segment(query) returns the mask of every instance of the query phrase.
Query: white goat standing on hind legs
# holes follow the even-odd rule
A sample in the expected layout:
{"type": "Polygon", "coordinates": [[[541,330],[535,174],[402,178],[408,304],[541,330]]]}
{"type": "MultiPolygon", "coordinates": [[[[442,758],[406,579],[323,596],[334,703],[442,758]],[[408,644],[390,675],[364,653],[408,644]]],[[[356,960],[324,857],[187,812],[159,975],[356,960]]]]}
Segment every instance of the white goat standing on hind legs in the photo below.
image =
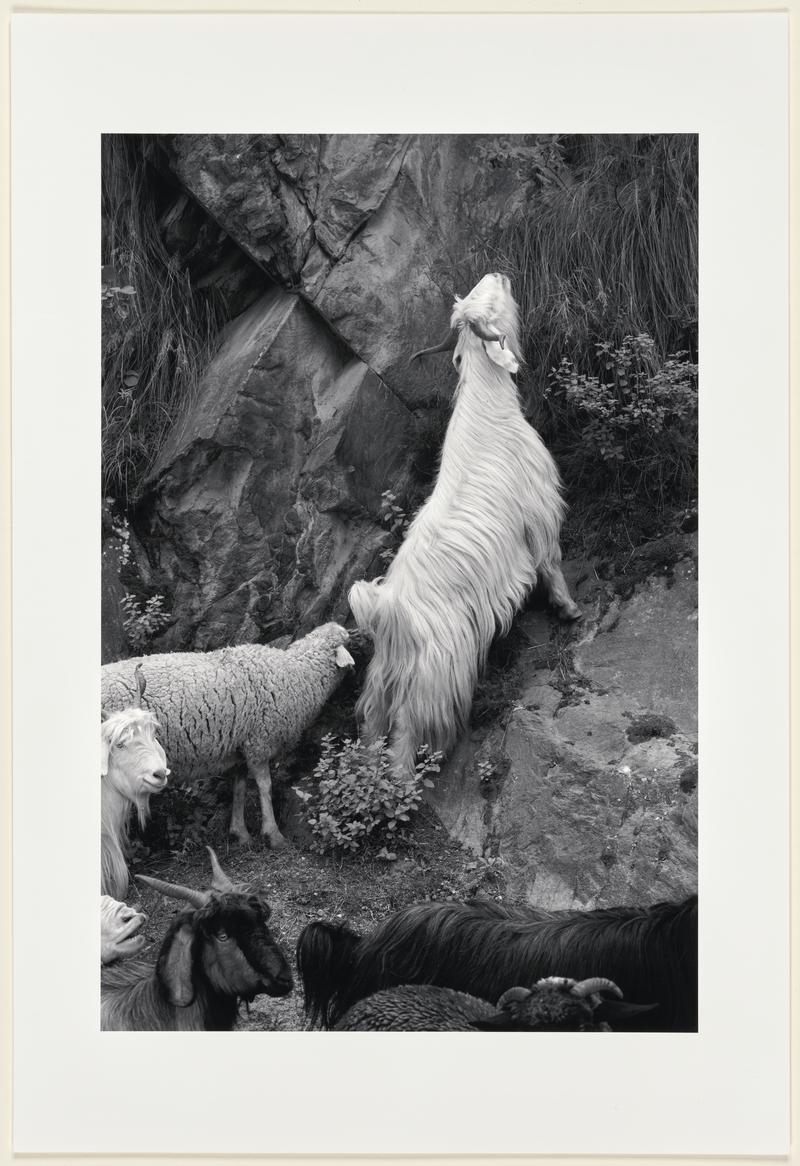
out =
{"type": "Polygon", "coordinates": [[[423,742],[446,753],[466,726],[476,681],[496,632],[506,633],[529,592],[541,578],[562,619],[574,620],[581,616],[562,575],[559,536],[565,508],[558,471],[539,435],[523,417],[513,376],[522,362],[517,309],[507,276],[489,273],[466,297],[454,300],[450,339],[416,354],[415,358],[451,348],[459,378],[434,490],[409,527],[407,534],[383,579],[353,584],[348,601],[359,627],[372,635],[375,647],[357,709],[366,739],[388,736],[394,771],[413,771],[417,750],[423,742]]]}

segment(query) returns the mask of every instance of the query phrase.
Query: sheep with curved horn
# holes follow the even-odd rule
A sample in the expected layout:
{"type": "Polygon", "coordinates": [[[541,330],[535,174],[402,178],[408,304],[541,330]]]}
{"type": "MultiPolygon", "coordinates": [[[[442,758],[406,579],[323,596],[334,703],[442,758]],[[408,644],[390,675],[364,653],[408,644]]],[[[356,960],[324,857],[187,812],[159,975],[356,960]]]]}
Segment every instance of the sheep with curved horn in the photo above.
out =
{"type": "Polygon", "coordinates": [[[563,977],[549,977],[540,980],[530,988],[515,986],[502,993],[495,1006],[479,997],[449,988],[424,984],[408,984],[380,991],[352,1006],[335,1025],[335,1031],[433,1031],[437,1032],[500,1031],[531,1032],[612,1031],[609,1020],[648,1010],[650,1006],[622,1004],[622,993],[616,984],[607,978],[596,977],[580,981],[563,977]]]}
{"type": "Polygon", "coordinates": [[[178,914],[162,943],[155,965],[136,958],[101,969],[101,1027],[105,1030],[229,1030],[234,1026],[241,1001],[251,1001],[262,992],[275,997],[287,995],[293,987],[289,962],[266,926],[271,913],[269,905],[260,897],[234,884],[222,869],[212,848],[208,848],[213,875],[210,889],[202,891],[142,875],[135,876],[141,882],[164,895],[189,904],[189,909],[178,914]]]}
{"type": "Polygon", "coordinates": [[[523,416],[512,376],[522,363],[517,308],[507,276],[490,273],[464,299],[456,298],[451,320],[452,336],[415,354],[417,358],[454,348],[453,362],[459,375],[435,488],[414,519],[384,578],[355,582],[348,595],[350,606],[359,628],[371,636],[375,646],[357,709],[366,740],[388,737],[395,772],[411,773],[418,748],[424,743],[446,754],[466,726],[476,683],[495,634],[506,633],[526,597],[540,579],[562,619],[573,620],[581,616],[561,572],[560,530],[565,508],[558,471],[540,437],[523,416]]]}

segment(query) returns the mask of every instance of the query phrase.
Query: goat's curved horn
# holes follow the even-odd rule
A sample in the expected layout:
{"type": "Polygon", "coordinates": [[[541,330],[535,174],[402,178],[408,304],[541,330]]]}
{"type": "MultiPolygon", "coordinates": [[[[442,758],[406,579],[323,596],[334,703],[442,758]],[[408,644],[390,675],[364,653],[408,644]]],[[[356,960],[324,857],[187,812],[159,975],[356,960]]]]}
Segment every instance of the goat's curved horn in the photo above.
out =
{"type": "Polygon", "coordinates": [[[192,906],[199,908],[205,906],[210,898],[210,893],[166,882],[157,878],[137,874],[135,878],[168,897],[189,902],[192,906]]]}
{"type": "Polygon", "coordinates": [[[210,845],[206,847],[210,857],[213,877],[211,885],[214,890],[219,891],[235,891],[236,887],[230,878],[222,869],[215,852],[210,845]]]}
{"type": "Polygon", "coordinates": [[[468,321],[468,325],[473,332],[483,340],[489,342],[498,341],[502,349],[505,346],[506,336],[500,333],[495,329],[487,325],[473,321],[468,321]]]}
{"type": "Polygon", "coordinates": [[[518,986],[509,989],[504,992],[498,1000],[496,1006],[498,1010],[501,1010],[509,1004],[513,1002],[520,1002],[529,998],[532,994],[531,990],[518,986]]]}
{"type": "Polygon", "coordinates": [[[590,978],[575,984],[571,990],[572,994],[581,997],[585,997],[602,992],[608,992],[620,999],[623,999],[623,993],[613,981],[605,978],[590,978]]]}
{"type": "Polygon", "coordinates": [[[431,347],[415,352],[411,357],[409,363],[419,358],[435,354],[440,352],[451,351],[455,348],[457,341],[457,335],[454,329],[449,329],[444,336],[438,343],[431,347]]]}
{"type": "Polygon", "coordinates": [[[143,665],[141,661],[136,666],[134,670],[134,679],[136,684],[137,690],[136,702],[139,707],[142,707],[142,702],[146,686],[146,679],[143,673],[143,665]]]}

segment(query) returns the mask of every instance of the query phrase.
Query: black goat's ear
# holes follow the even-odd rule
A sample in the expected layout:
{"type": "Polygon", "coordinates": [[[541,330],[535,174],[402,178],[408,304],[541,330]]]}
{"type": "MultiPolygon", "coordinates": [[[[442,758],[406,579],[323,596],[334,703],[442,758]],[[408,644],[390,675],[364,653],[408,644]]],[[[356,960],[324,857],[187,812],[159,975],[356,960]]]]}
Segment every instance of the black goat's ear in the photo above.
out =
{"type": "Polygon", "coordinates": [[[157,964],[157,977],[170,1004],[179,1007],[185,1007],[192,1003],[195,994],[193,982],[193,948],[195,936],[195,930],[192,920],[186,920],[173,932],[170,943],[160,953],[157,964]]]}
{"type": "Polygon", "coordinates": [[[593,1016],[596,1021],[605,1021],[612,1024],[622,1022],[628,1022],[633,1020],[640,1014],[652,1011],[658,1008],[659,1004],[655,1003],[641,1005],[615,999],[604,999],[594,1010],[593,1016]]]}
{"type": "Polygon", "coordinates": [[[472,1028],[478,1031],[497,1031],[508,1030],[511,1024],[512,1018],[508,1010],[502,1009],[493,1015],[484,1019],[478,1020],[472,1022],[472,1028]]]}

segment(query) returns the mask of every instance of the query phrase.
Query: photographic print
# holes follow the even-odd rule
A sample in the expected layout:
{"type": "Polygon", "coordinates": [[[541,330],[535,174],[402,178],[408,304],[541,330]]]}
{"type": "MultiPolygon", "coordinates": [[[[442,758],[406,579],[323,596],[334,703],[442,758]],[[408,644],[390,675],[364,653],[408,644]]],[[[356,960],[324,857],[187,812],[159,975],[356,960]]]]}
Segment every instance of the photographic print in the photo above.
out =
{"type": "Polygon", "coordinates": [[[787,22],[782,16],[17,15],[13,27],[13,1094],[16,1154],[506,1155],[781,1155],[788,1144],[788,872],[787,327],[787,22]],[[746,537],[759,548],[757,570],[741,563],[746,537]]]}
{"type": "Polygon", "coordinates": [[[616,1030],[697,1031],[697,918],[698,136],[690,134],[212,135],[102,136],[103,549],[102,1027],[112,1029],[616,1030]]]}

